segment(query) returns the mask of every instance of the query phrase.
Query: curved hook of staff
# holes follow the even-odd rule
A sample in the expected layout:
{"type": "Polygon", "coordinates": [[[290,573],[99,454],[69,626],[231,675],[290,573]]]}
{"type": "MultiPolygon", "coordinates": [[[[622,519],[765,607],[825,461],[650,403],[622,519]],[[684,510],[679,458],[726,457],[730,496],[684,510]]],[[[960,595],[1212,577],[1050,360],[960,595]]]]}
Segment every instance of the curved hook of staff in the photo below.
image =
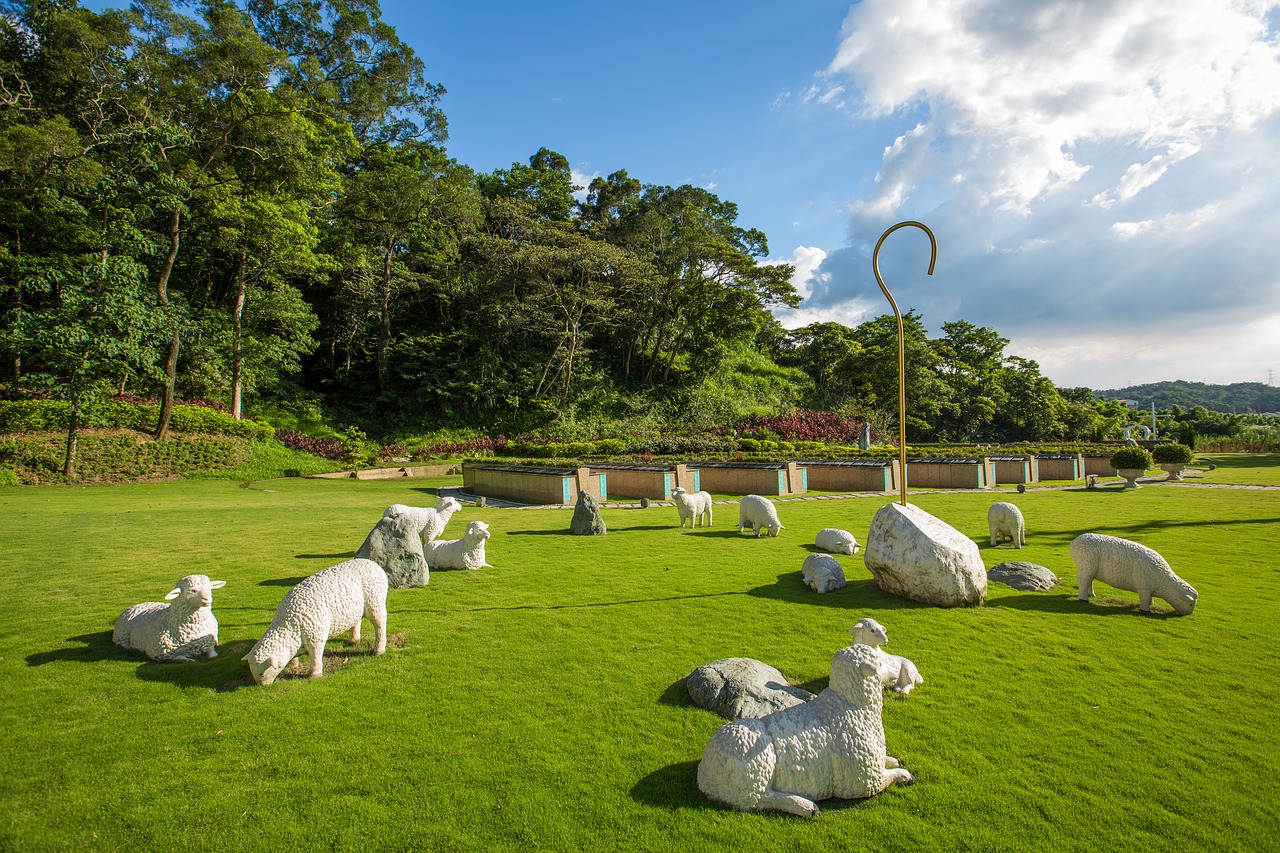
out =
{"type": "Polygon", "coordinates": [[[901,313],[896,302],[882,279],[878,266],[878,254],[887,237],[896,230],[906,227],[916,227],[924,231],[929,237],[931,248],[931,254],[927,273],[933,275],[937,256],[937,243],[933,232],[925,225],[917,221],[905,221],[893,225],[882,234],[875,247],[873,254],[873,271],[877,282],[892,307],[897,326],[898,344],[899,412],[899,432],[900,466],[899,475],[901,502],[902,506],[907,506],[907,473],[905,428],[906,418],[905,391],[905,349],[904,332],[901,313]]]}

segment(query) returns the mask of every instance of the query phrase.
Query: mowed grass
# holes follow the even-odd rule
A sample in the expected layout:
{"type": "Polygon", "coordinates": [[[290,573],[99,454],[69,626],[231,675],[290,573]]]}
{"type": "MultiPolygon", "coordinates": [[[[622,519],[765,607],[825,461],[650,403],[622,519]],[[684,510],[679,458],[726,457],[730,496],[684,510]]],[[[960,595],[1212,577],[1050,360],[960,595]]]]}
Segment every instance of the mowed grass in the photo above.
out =
{"type": "Polygon", "coordinates": [[[266,628],[279,601],[296,580],[350,557],[389,503],[432,504],[435,487],[454,481],[281,480],[244,488],[225,482],[0,489],[0,849],[11,850],[1138,850],[1263,850],[1280,848],[1280,625],[1280,573],[1275,562],[1280,492],[1175,487],[984,493],[911,493],[911,500],[979,541],[986,566],[1018,558],[1050,567],[1064,582],[1051,592],[1026,593],[993,583],[983,609],[938,609],[887,596],[874,588],[861,556],[840,558],[850,584],[821,596],[804,587],[798,570],[819,528],[841,526],[862,540],[885,496],[777,503],[786,530],[776,540],[736,534],[737,507],[718,504],[714,528],[679,531],[674,507],[605,508],[606,537],[569,537],[570,511],[463,507],[445,533],[456,537],[471,519],[490,523],[489,570],[433,572],[429,587],[389,592],[391,647],[382,658],[368,654],[372,632],[356,647],[330,642],[324,679],[287,678],[266,689],[252,685],[241,657],[266,628]],[[918,782],[857,803],[829,802],[818,819],[735,812],[710,804],[695,787],[701,749],[723,720],[689,703],[680,681],[692,668],[724,656],[758,657],[814,691],[825,687],[831,658],[863,615],[887,626],[893,651],[913,659],[927,680],[910,697],[888,696],[883,716],[890,750],[918,782]],[[200,572],[228,582],[215,597],[223,654],[210,663],[159,665],[110,644],[112,622],[129,604],[161,598],[181,575],[200,572]],[[1154,615],[1139,615],[1135,595],[1098,584],[1094,603],[1078,603],[1068,542],[1089,530],[1131,538],[1157,549],[1201,594],[1195,614],[1178,618],[1159,600],[1154,615]],[[1028,546],[988,548],[985,516],[995,499],[1019,504],[1030,527],[1028,546]]]}

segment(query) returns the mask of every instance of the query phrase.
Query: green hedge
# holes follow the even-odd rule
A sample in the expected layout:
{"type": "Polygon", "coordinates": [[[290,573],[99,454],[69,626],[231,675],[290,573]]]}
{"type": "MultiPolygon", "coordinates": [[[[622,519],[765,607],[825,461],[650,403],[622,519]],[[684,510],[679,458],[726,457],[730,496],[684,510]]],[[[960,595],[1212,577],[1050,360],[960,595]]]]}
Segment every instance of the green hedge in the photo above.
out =
{"type": "MultiPolygon", "coordinates": [[[[271,439],[275,431],[270,425],[250,420],[236,420],[228,414],[205,406],[174,405],[170,426],[173,431],[197,434],[220,434],[253,439],[271,439]]],[[[67,402],[48,400],[23,400],[19,401],[0,401],[0,433],[24,433],[67,429],[71,408],[67,402]]],[[[113,400],[109,400],[90,408],[82,426],[86,428],[117,428],[147,431],[154,429],[159,415],[159,404],[142,404],[113,400]]]]}
{"type": "Polygon", "coordinates": [[[1191,447],[1180,443],[1157,444],[1152,451],[1152,457],[1157,464],[1190,464],[1194,458],[1194,452],[1191,447]]]}
{"type": "Polygon", "coordinates": [[[1116,469],[1135,469],[1146,470],[1152,466],[1152,456],[1145,448],[1138,446],[1126,446],[1114,452],[1110,458],[1109,464],[1116,469]]]}

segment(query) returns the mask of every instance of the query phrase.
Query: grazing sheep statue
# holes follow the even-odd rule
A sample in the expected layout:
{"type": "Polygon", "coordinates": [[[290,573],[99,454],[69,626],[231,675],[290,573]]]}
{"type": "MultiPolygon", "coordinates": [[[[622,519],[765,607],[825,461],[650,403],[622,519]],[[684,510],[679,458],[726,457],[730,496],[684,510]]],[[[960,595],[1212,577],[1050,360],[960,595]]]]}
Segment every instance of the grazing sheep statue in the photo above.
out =
{"type": "Polygon", "coordinates": [[[452,497],[447,496],[440,499],[433,508],[421,508],[398,504],[390,505],[384,512],[384,517],[407,515],[412,517],[421,530],[421,537],[423,542],[433,541],[440,536],[454,512],[461,508],[461,503],[452,497]]]}
{"type": "Polygon", "coordinates": [[[705,491],[690,493],[679,486],[671,490],[671,495],[680,516],[680,528],[684,528],[687,519],[690,529],[694,528],[700,520],[704,526],[711,526],[713,513],[711,495],[705,491]]]}
{"type": "Polygon", "coordinates": [[[802,576],[805,584],[819,594],[840,589],[846,586],[846,579],[842,568],[836,559],[828,554],[809,554],[802,563],[802,576]]]}
{"type": "Polygon", "coordinates": [[[1004,502],[999,502],[992,505],[988,511],[988,524],[990,536],[990,542],[993,547],[999,544],[1004,538],[1010,540],[1015,547],[1019,549],[1026,543],[1025,524],[1022,514],[1015,504],[1004,502]]]}
{"type": "Polygon", "coordinates": [[[1087,602],[1092,594],[1093,580],[1099,580],[1115,588],[1136,592],[1139,597],[1139,611],[1150,612],[1152,596],[1162,598],[1180,615],[1190,615],[1198,602],[1198,592],[1174,573],[1165,559],[1156,551],[1140,544],[1114,536],[1086,533],[1071,541],[1069,551],[1077,569],[1078,599],[1087,602]]]}
{"type": "Polygon", "coordinates": [[[857,554],[860,547],[853,535],[847,531],[835,528],[824,528],[817,533],[815,539],[815,546],[825,551],[852,556],[857,554]]]}
{"type": "Polygon", "coordinates": [[[277,609],[268,629],[242,660],[247,661],[254,682],[267,687],[302,652],[310,656],[313,678],[323,676],[323,654],[326,641],[350,630],[351,642],[359,642],[362,617],[369,619],[375,629],[375,656],[385,653],[388,579],[382,568],[371,560],[356,558],[320,571],[301,581],[288,592],[277,609]]]}
{"type": "Polygon", "coordinates": [[[711,799],[740,810],[753,811],[775,810],[806,816],[818,815],[817,801],[832,797],[848,799],[872,797],[894,783],[910,784],[914,777],[887,753],[882,718],[883,697],[879,673],[879,652],[865,645],[852,645],[837,652],[832,661],[829,686],[810,702],[775,712],[759,719],[744,719],[722,725],[707,744],[697,771],[698,788],[711,799]]]}
{"type": "Polygon", "coordinates": [[[887,630],[875,620],[870,618],[863,618],[856,623],[849,629],[857,643],[872,647],[881,653],[881,660],[878,665],[881,682],[885,688],[904,695],[908,694],[924,680],[914,663],[907,658],[883,652],[880,647],[888,643],[887,630]]]}
{"type": "Polygon", "coordinates": [[[211,610],[214,590],[224,586],[226,581],[213,581],[204,574],[184,576],[165,597],[166,602],[144,602],[128,608],[115,621],[112,638],[114,643],[124,648],[142,651],[148,658],[160,662],[187,662],[203,657],[211,659],[217,656],[218,624],[211,610]]]}
{"type": "Polygon", "coordinates": [[[468,526],[462,539],[443,541],[435,541],[424,544],[424,555],[429,566],[434,569],[468,569],[493,568],[486,562],[485,551],[485,542],[490,536],[487,524],[480,521],[473,521],[468,526]]]}
{"type": "Polygon", "coordinates": [[[739,533],[743,532],[744,528],[751,527],[754,531],[755,538],[759,538],[762,532],[766,532],[772,537],[776,537],[783,526],[778,518],[775,506],[772,501],[758,495],[747,495],[740,501],[739,524],[739,533]]]}

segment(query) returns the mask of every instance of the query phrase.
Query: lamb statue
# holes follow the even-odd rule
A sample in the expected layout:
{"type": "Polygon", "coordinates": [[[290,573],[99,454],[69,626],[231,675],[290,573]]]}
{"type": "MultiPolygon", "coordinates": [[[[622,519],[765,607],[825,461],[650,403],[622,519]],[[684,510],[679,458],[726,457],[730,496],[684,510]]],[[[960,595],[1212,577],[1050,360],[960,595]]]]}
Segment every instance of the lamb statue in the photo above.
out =
{"type": "Polygon", "coordinates": [[[749,527],[753,529],[755,537],[759,538],[762,532],[766,532],[772,537],[776,537],[783,527],[778,518],[775,506],[772,501],[758,495],[749,494],[743,497],[740,503],[739,522],[739,534],[749,527]]]}
{"type": "Polygon", "coordinates": [[[1022,514],[1016,505],[1006,502],[999,502],[992,505],[988,511],[988,524],[990,536],[990,542],[993,547],[999,544],[1004,538],[1010,540],[1015,547],[1019,549],[1026,543],[1025,523],[1022,514]]]}
{"type": "Polygon", "coordinates": [[[1068,548],[1077,569],[1078,599],[1087,602],[1092,595],[1093,580],[1099,580],[1113,587],[1138,593],[1140,612],[1149,612],[1153,596],[1163,599],[1180,615],[1190,615],[1198,602],[1198,592],[1174,573],[1165,559],[1155,550],[1132,541],[1108,535],[1086,533],[1075,538],[1068,548]]]}
{"type": "Polygon", "coordinates": [[[214,581],[202,574],[184,576],[165,597],[166,602],[145,602],[129,607],[115,620],[112,637],[114,643],[124,648],[142,651],[148,658],[160,662],[187,662],[202,658],[211,659],[217,656],[218,624],[212,612],[213,590],[223,587],[226,581],[214,581]]]}
{"type": "Polygon", "coordinates": [[[924,680],[914,663],[907,658],[883,652],[881,647],[888,643],[887,630],[873,618],[863,618],[850,628],[856,643],[870,646],[880,652],[879,672],[882,684],[885,688],[904,695],[908,694],[924,680]]]}
{"type": "Polygon", "coordinates": [[[375,628],[375,656],[385,653],[387,635],[386,631],[388,579],[382,568],[371,560],[356,558],[320,571],[301,581],[288,592],[277,609],[270,626],[242,660],[247,660],[254,682],[267,687],[301,653],[307,653],[311,662],[311,678],[323,676],[323,654],[326,641],[349,631],[352,643],[360,640],[362,618],[368,618],[375,628]]]}
{"type": "Polygon", "coordinates": [[[427,542],[423,547],[425,559],[432,569],[469,569],[492,568],[486,561],[485,552],[485,542],[490,536],[487,524],[481,521],[474,521],[469,524],[463,538],[455,540],[427,542]]]}
{"type": "Polygon", "coordinates": [[[384,517],[403,515],[411,516],[420,530],[420,534],[423,542],[433,541],[440,536],[451,517],[463,505],[453,497],[446,496],[439,499],[435,506],[431,508],[413,507],[401,504],[393,504],[384,510],[384,517]]]}
{"type": "Polygon", "coordinates": [[[842,568],[837,560],[828,554],[810,554],[803,561],[801,569],[803,582],[816,592],[821,594],[840,589],[846,586],[847,582],[842,568]]]}
{"type": "Polygon", "coordinates": [[[824,528],[817,533],[815,539],[815,546],[824,551],[852,556],[857,554],[860,547],[853,535],[847,531],[836,528],[824,528]]]}
{"type": "Polygon", "coordinates": [[[712,497],[707,491],[701,491],[690,493],[679,486],[671,490],[671,496],[680,516],[680,528],[684,528],[687,519],[691,530],[700,522],[705,526],[712,526],[712,497]]]}
{"type": "Polygon", "coordinates": [[[810,702],[775,712],[759,719],[744,719],[722,725],[707,744],[697,771],[698,788],[711,799],[744,811],[776,810],[809,817],[820,813],[816,801],[832,797],[851,799],[875,796],[893,783],[910,784],[914,777],[887,753],[882,719],[883,697],[879,673],[879,653],[873,648],[858,643],[837,651],[832,662],[829,686],[810,702]]]}

